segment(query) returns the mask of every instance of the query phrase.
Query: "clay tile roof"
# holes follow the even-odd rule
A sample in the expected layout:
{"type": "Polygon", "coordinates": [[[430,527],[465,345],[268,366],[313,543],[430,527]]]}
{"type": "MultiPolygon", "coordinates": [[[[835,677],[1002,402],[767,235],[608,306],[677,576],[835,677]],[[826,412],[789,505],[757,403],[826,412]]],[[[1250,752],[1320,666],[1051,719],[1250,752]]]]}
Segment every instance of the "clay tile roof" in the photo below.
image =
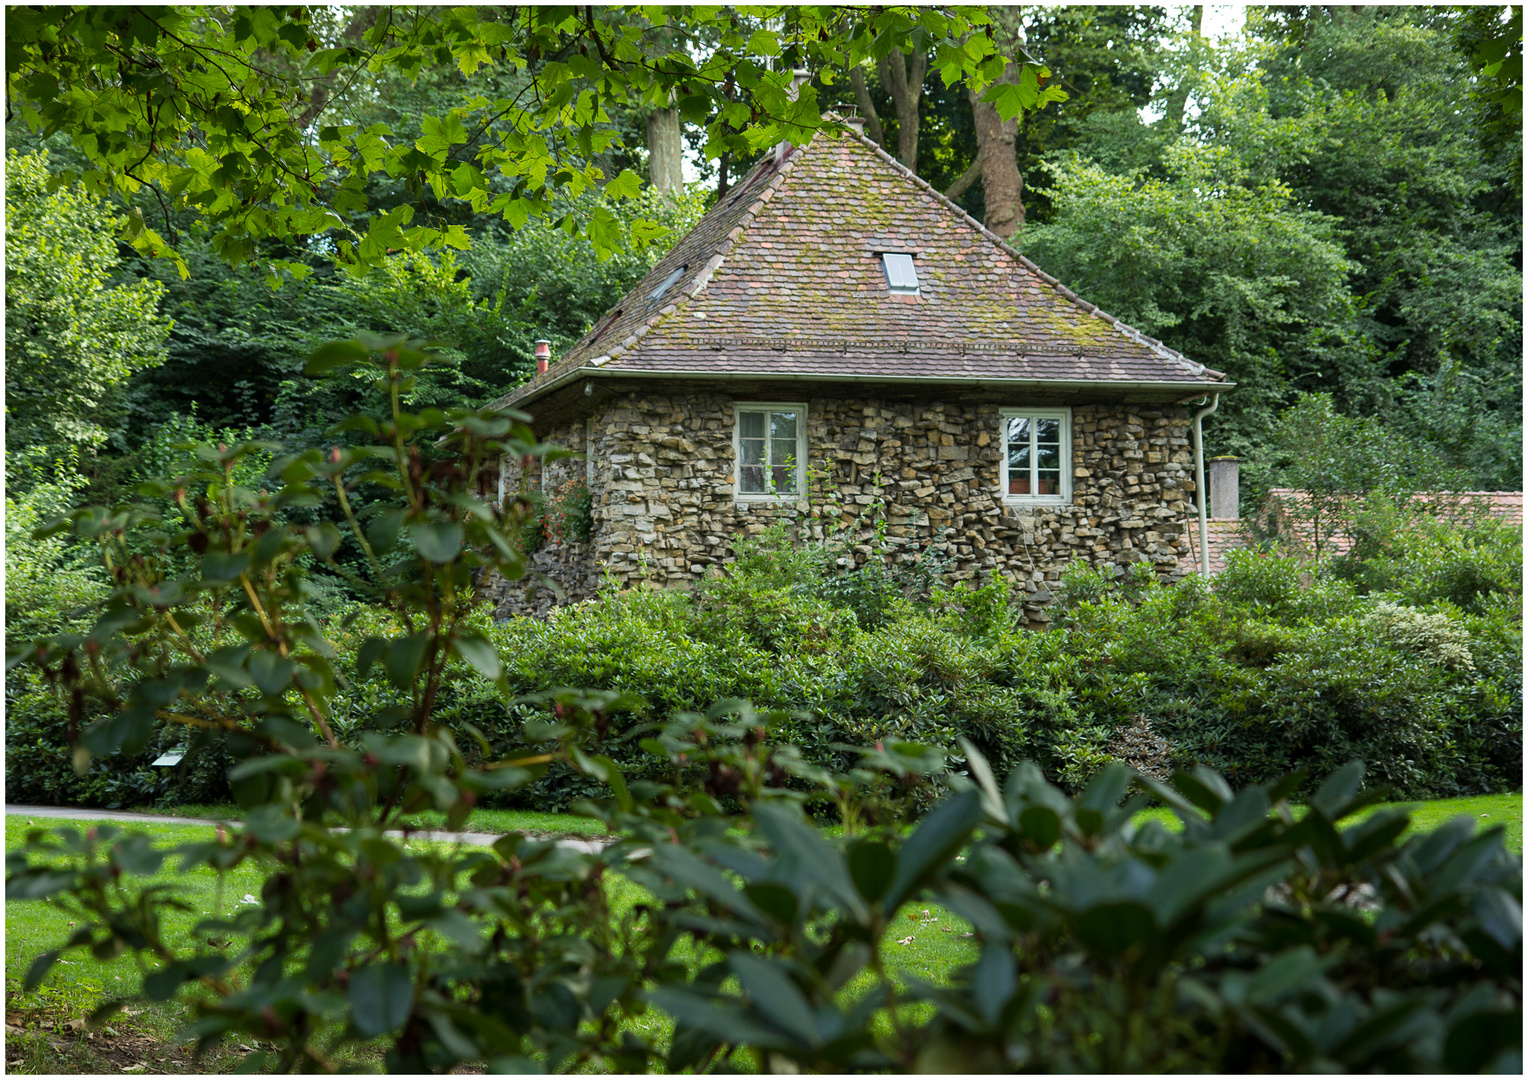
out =
{"type": "Polygon", "coordinates": [[[821,131],[807,146],[764,158],[603,318],[548,371],[495,403],[523,403],[571,372],[592,369],[658,375],[663,373],[928,377],[1184,384],[1185,397],[1209,383],[1229,386],[1223,374],[1200,366],[1076,296],[862,135],[821,131]],[[921,290],[917,296],[891,294],[879,256],[887,252],[912,253],[921,290]],[[684,273],[657,301],[650,295],[681,266],[684,273]]]}

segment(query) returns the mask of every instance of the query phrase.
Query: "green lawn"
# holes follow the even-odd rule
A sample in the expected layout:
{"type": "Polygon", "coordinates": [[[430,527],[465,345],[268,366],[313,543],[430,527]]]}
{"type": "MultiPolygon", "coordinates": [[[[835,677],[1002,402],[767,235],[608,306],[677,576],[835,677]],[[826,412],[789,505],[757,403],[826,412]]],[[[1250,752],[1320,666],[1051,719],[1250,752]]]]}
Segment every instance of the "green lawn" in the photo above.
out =
{"type": "MultiPolygon", "coordinates": [[[[605,832],[603,823],[576,815],[513,810],[475,809],[464,829],[468,831],[500,834],[515,831],[534,835],[541,834],[558,837],[598,836],[605,832]]],[[[242,811],[231,803],[208,804],[202,803],[184,803],[158,807],[145,813],[228,821],[241,819],[242,811]]],[[[445,814],[431,810],[400,817],[400,823],[428,829],[444,829],[445,814]]]]}
{"type": "MultiPolygon", "coordinates": [[[[73,927],[64,914],[40,902],[7,904],[5,934],[7,1022],[22,1028],[7,1039],[7,1065],[13,1072],[121,1072],[138,1058],[149,1068],[177,1072],[190,1070],[189,1056],[172,1042],[186,1015],[183,1005],[139,1005],[91,1040],[46,1029],[48,1025],[77,1019],[102,1002],[137,986],[141,974],[131,957],[102,962],[79,952],[58,963],[38,990],[24,994],[19,987],[27,967],[38,953],[59,945],[73,927]]],[[[932,905],[910,910],[889,935],[894,966],[937,981],[976,957],[966,924],[932,905]]],[[[202,917],[231,910],[260,892],[265,872],[253,863],[230,871],[221,880],[207,868],[179,875],[170,863],[162,877],[175,882],[194,910],[166,915],[167,930],[184,945],[192,939],[191,927],[202,917]]],[[[1465,814],[1482,827],[1505,825],[1509,848],[1522,852],[1523,801],[1520,795],[1498,795],[1402,804],[1413,808],[1413,831],[1433,828],[1452,817],[1465,814]]],[[[601,831],[599,823],[567,815],[478,810],[465,827],[483,833],[522,829],[562,835],[587,835],[601,831]]],[[[17,850],[31,827],[87,827],[87,823],[10,815],[6,821],[6,850],[17,850]]],[[[123,823],[150,832],[163,847],[205,838],[208,826],[123,823]]],[[[235,1067],[253,1045],[236,1041],[216,1053],[199,1071],[227,1071],[235,1067]]],[[[613,905],[620,909],[638,903],[643,891],[619,878],[611,883],[613,905]]],[[[666,1040],[668,1020],[654,1010],[632,1022],[642,1032],[666,1040]]],[[[185,805],[167,811],[186,816],[237,817],[234,808],[185,805]]],[[[354,1065],[378,1064],[375,1050],[360,1046],[346,1057],[354,1065]]],[[[872,982],[867,974],[845,988],[850,996],[864,991],[872,982]]],[[[1166,810],[1148,810],[1140,819],[1177,820],[1166,810]]],[[[419,825],[440,827],[441,818],[421,815],[419,825]]],[[[752,1064],[741,1056],[733,1064],[744,1069],[752,1064]]],[[[702,958],[685,955],[679,959],[695,964],[702,958]]]]}
{"type": "MultiPolygon", "coordinates": [[[[1361,820],[1380,810],[1392,807],[1405,807],[1412,811],[1410,827],[1403,836],[1434,829],[1451,818],[1463,815],[1475,820],[1478,830],[1499,824],[1505,827],[1504,842],[1509,849],[1522,855],[1524,804],[1522,794],[1476,796],[1416,802],[1380,803],[1361,812],[1353,820],[1361,820]]],[[[1179,823],[1175,813],[1163,807],[1144,811],[1136,817],[1138,822],[1155,819],[1170,828],[1176,828],[1179,823]]]]}
{"type": "MultiPolygon", "coordinates": [[[[1506,829],[1506,843],[1513,851],[1522,852],[1524,798],[1520,793],[1466,797],[1419,802],[1385,803],[1365,811],[1364,816],[1384,807],[1403,806],[1412,809],[1413,823],[1410,832],[1431,830],[1453,816],[1466,815],[1483,825],[1502,824],[1506,829]]],[[[526,811],[477,809],[463,828],[472,832],[501,833],[515,831],[559,837],[591,837],[605,835],[602,822],[574,815],[526,811]]],[[[191,804],[187,803],[156,809],[153,813],[218,820],[237,820],[241,812],[233,804],[191,804]]],[[[408,816],[407,822],[421,828],[442,829],[445,825],[445,815],[434,810],[408,816]]],[[[1156,819],[1171,827],[1176,825],[1177,818],[1165,808],[1143,811],[1138,820],[1156,819]]]]}
{"type": "MultiPolygon", "coordinates": [[[[14,902],[6,904],[6,1024],[20,1026],[23,1032],[7,1031],[7,1068],[14,1072],[119,1072],[137,1063],[122,1048],[132,1048],[148,1071],[190,1071],[190,1054],[172,1042],[187,1019],[184,1004],[135,1004],[133,1016],[121,1015],[93,1039],[67,1037],[48,1026],[75,1020],[103,1002],[136,989],[141,977],[136,961],[128,957],[103,962],[80,950],[59,961],[38,989],[26,994],[21,989],[23,976],[35,955],[60,945],[75,925],[63,913],[41,902],[14,902]]],[[[266,874],[252,863],[227,872],[220,884],[211,870],[176,875],[172,867],[160,877],[175,881],[193,912],[166,912],[165,924],[180,942],[188,942],[192,924],[220,910],[226,914],[241,903],[246,894],[258,895],[266,874]]],[[[7,815],[6,851],[21,847],[30,828],[74,827],[83,830],[90,823],[7,815]]],[[[163,846],[205,839],[210,831],[206,826],[158,825],[124,826],[149,832],[163,846]]],[[[232,1071],[246,1055],[237,1040],[229,1048],[216,1053],[199,1071],[232,1071]]]]}

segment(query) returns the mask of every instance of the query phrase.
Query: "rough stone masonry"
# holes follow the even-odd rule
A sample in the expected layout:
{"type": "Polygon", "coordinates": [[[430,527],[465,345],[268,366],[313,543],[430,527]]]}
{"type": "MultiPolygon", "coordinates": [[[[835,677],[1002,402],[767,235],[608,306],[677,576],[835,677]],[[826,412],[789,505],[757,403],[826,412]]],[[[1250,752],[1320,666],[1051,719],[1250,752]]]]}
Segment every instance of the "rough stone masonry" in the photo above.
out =
{"type": "MultiPolygon", "coordinates": [[[[525,481],[549,490],[587,477],[593,498],[594,530],[589,544],[552,544],[534,556],[532,567],[558,583],[572,602],[594,595],[603,580],[625,588],[643,582],[670,588],[696,581],[731,562],[733,537],[754,535],[783,519],[804,538],[820,539],[835,520],[858,563],[872,557],[878,521],[901,561],[942,537],[951,554],[950,577],[976,586],[999,574],[1024,593],[1025,622],[1042,627],[1062,571],[1078,560],[1093,566],[1148,562],[1170,582],[1192,571],[1188,532],[1194,483],[1187,406],[1077,405],[1072,410],[1073,499],[1069,505],[1007,506],[999,493],[1001,406],[1029,403],[1000,400],[921,403],[880,398],[807,397],[808,491],[806,497],[767,503],[737,501],[734,491],[733,397],[718,386],[678,393],[637,390],[606,404],[589,417],[537,434],[588,456],[552,463],[543,476],[523,477],[514,465],[506,476],[506,491],[525,481]]],[[[500,615],[544,613],[557,599],[543,586],[494,578],[481,583],[500,615]]]]}

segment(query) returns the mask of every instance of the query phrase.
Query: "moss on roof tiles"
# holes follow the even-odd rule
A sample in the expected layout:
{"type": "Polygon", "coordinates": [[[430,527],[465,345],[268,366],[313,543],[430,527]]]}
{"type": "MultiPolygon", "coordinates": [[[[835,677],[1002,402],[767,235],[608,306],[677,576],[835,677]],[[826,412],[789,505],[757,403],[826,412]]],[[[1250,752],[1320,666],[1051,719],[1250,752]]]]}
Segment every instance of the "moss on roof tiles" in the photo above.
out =
{"type": "Polygon", "coordinates": [[[663,355],[662,366],[673,370],[674,357],[694,353],[698,368],[713,362],[720,341],[809,339],[818,350],[838,342],[843,351],[868,350],[882,355],[866,364],[884,370],[886,354],[922,341],[986,352],[1079,356],[1079,377],[1105,381],[1146,377],[1167,380],[1215,377],[1167,348],[1154,345],[1073,297],[881,150],[859,136],[822,132],[779,164],[767,156],[611,310],[621,312],[598,336],[588,335],[548,372],[504,400],[518,400],[609,351],[609,366],[642,370],[644,354],[663,355]],[[876,253],[900,248],[913,252],[923,292],[915,303],[889,293],[876,253]],[[649,311],[645,295],[675,268],[690,267],[661,311],[649,311]]]}

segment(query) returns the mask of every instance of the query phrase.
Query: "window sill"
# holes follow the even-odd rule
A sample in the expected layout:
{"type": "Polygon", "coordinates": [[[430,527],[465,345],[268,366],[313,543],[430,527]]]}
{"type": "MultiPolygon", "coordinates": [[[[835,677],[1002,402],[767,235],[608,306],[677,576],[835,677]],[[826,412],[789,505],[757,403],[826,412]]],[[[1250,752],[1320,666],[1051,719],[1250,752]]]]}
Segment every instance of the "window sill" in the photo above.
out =
{"type": "Polygon", "coordinates": [[[1053,497],[1041,496],[1003,496],[1002,501],[1005,506],[1034,507],[1071,506],[1073,501],[1069,498],[1057,496],[1053,497]]]}
{"type": "Polygon", "coordinates": [[[757,505],[806,504],[807,500],[805,496],[793,494],[783,495],[735,493],[733,497],[735,502],[739,504],[757,505]]]}

